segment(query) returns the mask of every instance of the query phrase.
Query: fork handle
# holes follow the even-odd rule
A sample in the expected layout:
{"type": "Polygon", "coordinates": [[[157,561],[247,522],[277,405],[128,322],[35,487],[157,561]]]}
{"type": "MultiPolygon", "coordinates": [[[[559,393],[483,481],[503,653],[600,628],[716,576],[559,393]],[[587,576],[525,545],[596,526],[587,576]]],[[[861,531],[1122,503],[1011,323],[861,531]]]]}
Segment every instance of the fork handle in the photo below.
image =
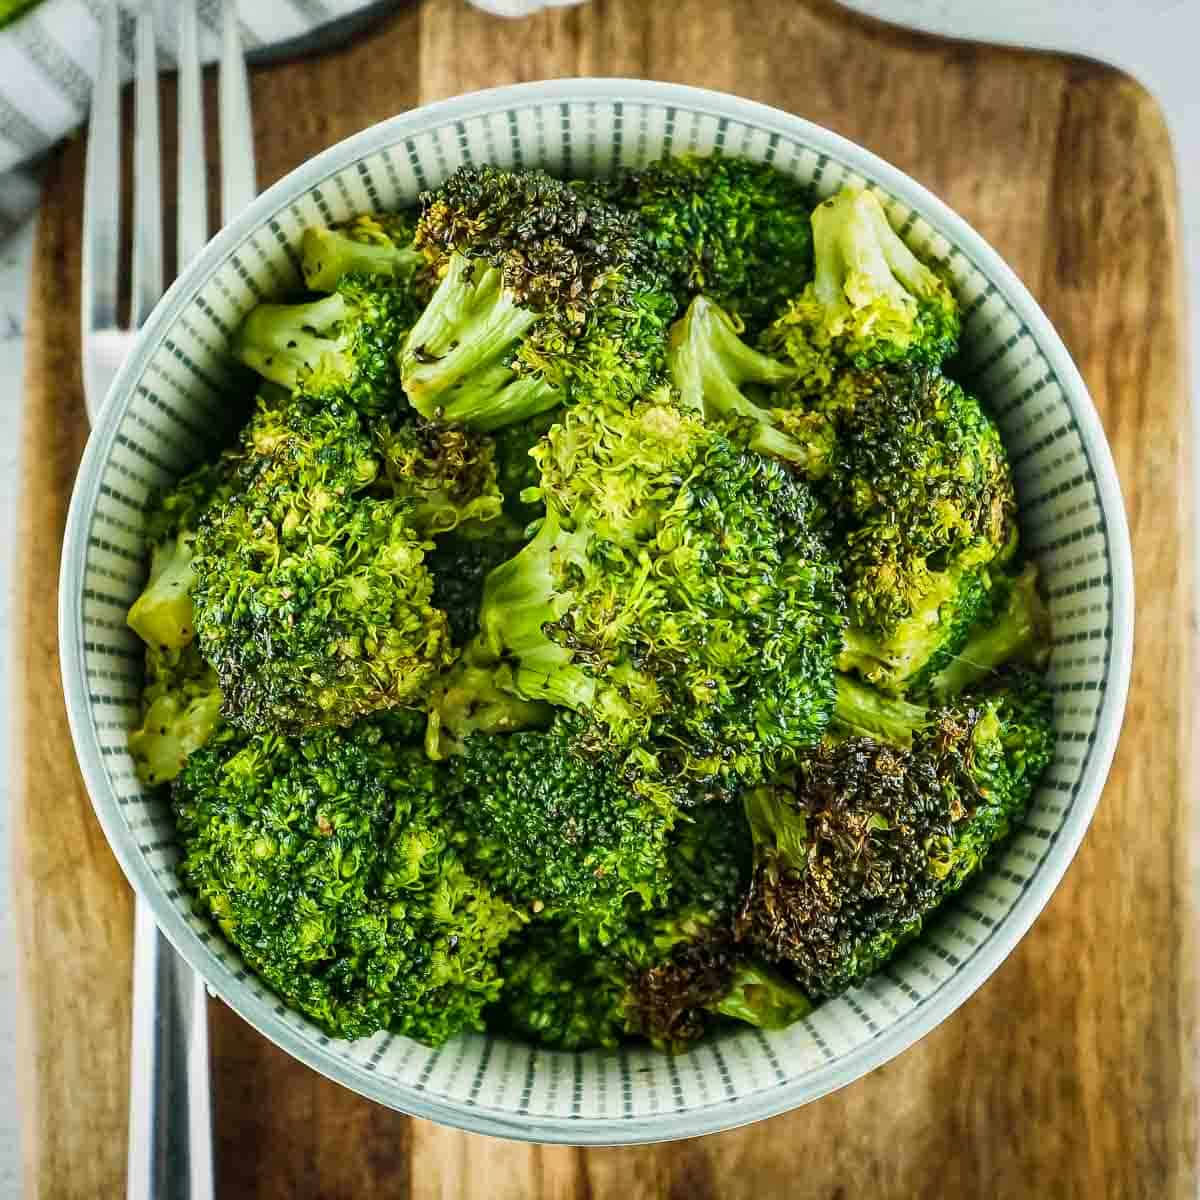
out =
{"type": "Polygon", "coordinates": [[[159,932],[148,904],[138,897],[135,910],[134,981],[128,1153],[127,1200],[212,1200],[214,1189],[210,1102],[207,997],[202,979],[191,970],[159,932]]]}

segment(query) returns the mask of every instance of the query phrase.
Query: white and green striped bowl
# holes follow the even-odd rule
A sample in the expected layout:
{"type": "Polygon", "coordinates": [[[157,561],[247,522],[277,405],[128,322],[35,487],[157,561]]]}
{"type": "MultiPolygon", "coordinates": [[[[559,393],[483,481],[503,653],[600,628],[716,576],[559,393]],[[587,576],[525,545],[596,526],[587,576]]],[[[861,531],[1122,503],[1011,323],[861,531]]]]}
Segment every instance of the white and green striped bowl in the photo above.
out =
{"type": "Polygon", "coordinates": [[[564,80],[489,91],[428,106],[379,124],[312,159],[270,189],[204,250],[159,303],[124,366],[87,447],[70,510],[61,575],[60,618],[64,683],[76,751],[99,818],[130,883],[149,901],[166,936],[221,998],[279,1046],[344,1085],[397,1109],[480,1132],[547,1141],[623,1143],[697,1135],[782,1112],[848,1083],[911,1045],[956,1009],[1003,960],[1042,909],[1081,842],[1106,778],[1125,704],[1132,640],[1132,578],[1126,522],[1110,452],[1084,383],[1045,315],[1004,262],[965,222],[903,173],[849,142],[794,116],[738,98],[680,86],[622,80],[564,80]],[[683,151],[740,155],[773,163],[825,195],[850,181],[875,188],[907,241],[949,265],[966,315],[965,344],[976,382],[1002,425],[1016,470],[1025,538],[1040,562],[1055,626],[1050,678],[1056,699],[1059,751],[1025,823],[1001,859],[903,956],[870,981],[782,1032],[732,1031],[675,1059],[637,1048],[617,1052],[553,1053],[500,1037],[468,1036],[437,1050],[384,1034],[353,1043],[332,1040],[264,988],[210,923],[194,915],[176,880],[173,824],[166,804],[140,787],[125,746],[127,728],[137,719],[141,653],[123,618],[144,577],[143,507],[149,492],[207,453],[211,430],[226,423],[229,336],[249,307],[298,287],[295,248],[304,226],[407,203],[466,161],[542,166],[569,175],[598,173],[683,151]]]}

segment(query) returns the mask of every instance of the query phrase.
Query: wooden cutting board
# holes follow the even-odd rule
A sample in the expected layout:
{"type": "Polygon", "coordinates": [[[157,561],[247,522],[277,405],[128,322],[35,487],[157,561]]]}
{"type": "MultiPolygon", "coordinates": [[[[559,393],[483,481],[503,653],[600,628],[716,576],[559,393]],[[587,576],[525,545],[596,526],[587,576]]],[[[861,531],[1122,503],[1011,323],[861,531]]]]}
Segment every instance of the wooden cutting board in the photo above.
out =
{"type": "MultiPolygon", "coordinates": [[[[1041,300],[1084,372],[1112,443],[1132,526],[1138,594],[1138,642],[1125,733],[1097,818],[1076,861],[1043,916],[991,981],[953,1017],[902,1057],[834,1096],[750,1129],[664,1146],[594,1151],[530,1146],[462,1134],[374,1107],[287,1058],[216,1001],[211,1008],[220,1199],[384,1196],[473,1200],[838,1197],[847,1198],[1181,1197],[1194,1195],[1196,1142],[1194,780],[1189,759],[1195,690],[1189,622],[1189,476],[1173,165],[1161,115],[1141,87],[1093,63],[942,43],[883,30],[817,0],[604,0],[510,24],[451,0],[432,0],[400,11],[368,39],[319,59],[255,70],[251,84],[262,185],[360,127],[420,103],[485,86],[561,75],[626,75],[686,82],[740,93],[808,117],[877,151],[938,192],[997,247],[1041,300]]],[[[54,616],[58,553],[69,493],[86,433],[80,380],[77,312],[83,145],[73,140],[49,162],[28,328],[23,492],[18,551],[15,903],[21,968],[28,1196],[114,1199],[124,1193],[131,898],[93,816],[75,767],[60,692],[54,616]]],[[[164,84],[165,121],[174,123],[171,84],[164,84]]]]}

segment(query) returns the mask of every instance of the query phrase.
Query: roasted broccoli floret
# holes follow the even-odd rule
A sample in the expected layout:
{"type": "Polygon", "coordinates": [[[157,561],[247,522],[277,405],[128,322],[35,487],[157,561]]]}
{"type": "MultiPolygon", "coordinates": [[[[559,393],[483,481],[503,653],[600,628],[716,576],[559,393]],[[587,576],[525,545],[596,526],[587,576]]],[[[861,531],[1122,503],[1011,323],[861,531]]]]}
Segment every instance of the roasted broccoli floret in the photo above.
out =
{"type": "Polygon", "coordinates": [[[202,465],[186,475],[174,486],[152,497],[147,505],[145,535],[150,548],[149,579],[129,611],[126,622],[147,645],[161,652],[181,649],[190,644],[195,635],[191,590],[194,579],[193,561],[195,534],[201,517],[208,507],[229,494],[232,486],[231,458],[225,454],[214,462],[202,465]]]}
{"type": "Polygon", "coordinates": [[[357,1038],[385,1029],[435,1045],[460,1032],[482,1029],[482,1010],[500,992],[499,951],[523,919],[465,864],[462,838],[451,821],[441,776],[418,749],[407,746],[413,722],[385,716],[368,719],[345,731],[324,731],[296,739],[266,733],[247,737],[227,726],[207,747],[193,754],[172,788],[182,853],[178,874],[201,912],[211,915],[248,964],[271,988],[334,1037],[357,1038]]]}
{"type": "Polygon", "coordinates": [[[201,657],[194,642],[182,648],[163,648],[149,644],[145,657],[145,681],[142,694],[142,717],[140,726],[129,733],[128,747],[140,780],[148,786],[158,786],[175,778],[190,755],[206,743],[218,727],[221,719],[221,698],[215,673],[201,657]]]}
{"type": "Polygon", "coordinates": [[[773,393],[785,388],[797,378],[794,368],[755,349],[742,340],[728,314],[704,295],[694,298],[685,315],[671,328],[669,340],[669,364],[672,380],[685,406],[703,414],[708,421],[728,424],[743,423],[750,431],[750,444],[761,453],[776,457],[796,467],[810,480],[826,475],[834,446],[832,430],[826,419],[818,414],[803,422],[790,410],[775,411],[771,406],[773,393]],[[751,395],[748,385],[762,389],[766,405],[751,395]]]}
{"type": "Polygon", "coordinates": [[[820,492],[830,517],[846,587],[851,630],[842,667],[857,670],[876,685],[892,691],[922,686],[960,650],[970,627],[987,608],[992,569],[1005,563],[1016,545],[1016,506],[1011,471],[997,428],[973,397],[936,370],[849,372],[816,403],[836,431],[838,450],[820,492]]]}
{"type": "Polygon", "coordinates": [[[431,604],[432,581],[423,559],[430,544],[416,526],[419,507],[409,499],[377,498],[366,493],[379,480],[380,462],[374,441],[363,429],[357,409],[347,400],[330,400],[322,405],[293,404],[281,412],[261,413],[245,434],[246,458],[238,474],[236,494],[206,511],[196,538],[192,595],[201,652],[217,671],[227,718],[240,728],[295,732],[327,725],[343,725],[378,709],[421,703],[436,674],[453,656],[445,615],[431,604]]]}
{"type": "Polygon", "coordinates": [[[765,327],[813,276],[812,227],[808,215],[813,205],[807,188],[772,166],[738,158],[685,155],[621,173],[596,185],[608,199],[639,216],[661,267],[681,305],[702,292],[734,314],[751,335],[765,327]]]}
{"type": "Polygon", "coordinates": [[[497,431],[494,437],[498,484],[503,497],[503,512],[514,535],[524,540],[524,531],[545,513],[544,503],[529,496],[540,484],[540,470],[531,452],[560,417],[560,410],[554,409],[537,415],[525,421],[497,431]]]}
{"type": "Polygon", "coordinates": [[[845,367],[866,368],[884,364],[939,365],[956,350],[961,318],[955,298],[940,270],[920,261],[891,227],[878,199],[869,191],[846,188],[817,206],[812,215],[816,275],[765,334],[765,349],[782,354],[798,368],[798,387],[805,392],[822,392],[845,367]]]}
{"type": "Polygon", "coordinates": [[[423,261],[416,251],[389,244],[384,233],[377,234],[382,241],[361,240],[369,229],[379,229],[373,223],[348,230],[324,230],[306,235],[302,261],[308,284],[329,294],[295,304],[259,304],[250,311],[234,337],[234,354],[252,370],[291,391],[301,387],[312,397],[348,396],[362,412],[390,414],[405,410],[395,354],[421,311],[421,294],[413,275],[423,261]],[[381,256],[391,265],[386,271],[381,256]]]}
{"type": "Polygon", "coordinates": [[[408,282],[415,280],[424,267],[424,257],[413,245],[417,214],[413,211],[393,214],[361,215],[339,226],[306,228],[301,241],[301,267],[305,285],[314,292],[333,293],[345,276],[371,276],[408,282]]]}
{"type": "Polygon", "coordinates": [[[645,770],[688,780],[704,791],[721,792],[761,777],[780,754],[818,740],[832,711],[832,660],[842,641],[836,571],[810,525],[811,501],[805,489],[777,464],[756,454],[685,410],[664,388],[629,409],[584,405],[569,410],[536,449],[547,515],[533,541],[486,579],[478,637],[465,656],[473,666],[495,665],[519,696],[570,708],[588,718],[588,744],[626,752],[645,770]]]}
{"type": "Polygon", "coordinates": [[[998,668],[1008,663],[1017,662],[1039,667],[1044,665],[1049,643],[1048,615],[1038,592],[1036,567],[1029,562],[1017,575],[1002,575],[993,581],[987,607],[970,630],[965,641],[950,660],[930,679],[929,690],[939,700],[948,699],[984,680],[998,668]]]}
{"type": "Polygon", "coordinates": [[[469,736],[451,765],[464,827],[475,835],[479,867],[498,892],[536,912],[564,912],[571,915],[589,940],[607,943],[623,925],[629,905],[653,908],[665,901],[670,884],[667,868],[666,838],[675,821],[677,795],[659,781],[630,771],[616,755],[581,751],[583,720],[572,713],[559,713],[547,729],[496,736],[469,736]]]}
{"type": "Polygon", "coordinates": [[[670,903],[659,912],[646,912],[639,903],[621,934],[604,947],[578,941],[576,925],[569,916],[535,921],[507,949],[503,963],[504,989],[490,1020],[500,1026],[554,1048],[573,1050],[596,1046],[613,1047],[632,1035],[644,1038],[667,1050],[682,1049],[723,1017],[766,1028],[778,1028],[804,1016],[812,1005],[796,987],[733,945],[731,922],[749,871],[749,833],[739,806],[714,804],[683,812],[668,841],[668,873],[672,889],[670,903]]]}
{"type": "Polygon", "coordinates": [[[653,270],[636,219],[539,171],[508,171],[489,166],[465,166],[435,192],[425,196],[416,239],[441,276],[436,291],[409,334],[399,361],[409,403],[423,415],[485,431],[495,430],[585,395],[632,400],[661,372],[665,328],[675,304],[653,270]]]}
{"type": "MultiPolygon", "coordinates": [[[[921,929],[930,914],[971,876],[1018,821],[1054,750],[1051,698],[1035,676],[1017,674],[992,689],[962,696],[953,706],[926,712],[909,732],[910,749],[858,737],[831,741],[802,755],[786,778],[747,793],[745,804],[755,846],[754,876],[738,917],[739,937],[789,975],[815,1000],[835,995],[866,978],[921,929]]],[[[894,724],[903,728],[906,714],[897,711],[894,724]]]]}

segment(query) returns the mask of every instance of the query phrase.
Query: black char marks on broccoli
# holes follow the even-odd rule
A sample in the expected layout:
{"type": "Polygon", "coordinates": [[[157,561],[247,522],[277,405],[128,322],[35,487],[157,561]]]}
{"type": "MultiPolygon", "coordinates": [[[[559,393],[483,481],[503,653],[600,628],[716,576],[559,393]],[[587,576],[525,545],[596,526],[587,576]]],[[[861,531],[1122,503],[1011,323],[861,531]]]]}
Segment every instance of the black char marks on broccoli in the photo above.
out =
{"type": "Polygon", "coordinates": [[[786,970],[814,1000],[834,995],[866,978],[921,929],[928,916],[976,871],[1017,822],[1054,751],[1050,696],[1036,677],[1014,672],[992,688],[962,698],[955,706],[929,712],[911,732],[911,750],[857,737],[828,743],[801,756],[792,772],[775,784],[748,792],[745,802],[757,854],[754,877],[738,918],[738,935],[768,960],[786,970]]]}
{"type": "Polygon", "coordinates": [[[410,334],[400,357],[404,388],[411,404],[424,414],[489,432],[582,397],[615,396],[629,402],[662,372],[666,324],[674,313],[674,302],[653,268],[637,221],[607,204],[539,171],[509,171],[489,166],[465,166],[438,190],[424,196],[416,243],[430,257],[440,277],[437,289],[410,334]]]}

